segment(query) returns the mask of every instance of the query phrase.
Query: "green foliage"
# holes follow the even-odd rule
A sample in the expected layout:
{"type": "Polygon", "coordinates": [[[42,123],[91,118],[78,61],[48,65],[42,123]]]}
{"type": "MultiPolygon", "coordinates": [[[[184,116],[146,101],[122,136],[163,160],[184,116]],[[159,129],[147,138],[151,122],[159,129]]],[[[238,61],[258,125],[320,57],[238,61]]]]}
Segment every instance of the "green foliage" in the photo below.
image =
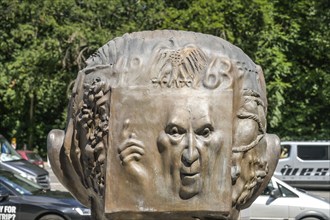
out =
{"type": "Polygon", "coordinates": [[[53,128],[64,128],[70,83],[75,79],[78,71],[84,67],[86,59],[101,46],[110,40],[127,32],[161,29],[180,29],[212,34],[223,38],[243,49],[255,62],[262,66],[265,74],[269,99],[268,130],[278,134],[284,139],[329,139],[330,122],[327,118],[330,100],[329,52],[330,42],[330,3],[326,0],[295,0],[291,1],[277,0],[255,0],[251,1],[239,0],[226,1],[212,0],[181,0],[177,1],[163,0],[114,0],[110,1],[100,0],[58,0],[32,1],[2,0],[0,4],[0,132],[8,137],[16,137],[20,148],[26,142],[29,148],[36,148],[41,152],[46,152],[46,135],[53,128]]]}

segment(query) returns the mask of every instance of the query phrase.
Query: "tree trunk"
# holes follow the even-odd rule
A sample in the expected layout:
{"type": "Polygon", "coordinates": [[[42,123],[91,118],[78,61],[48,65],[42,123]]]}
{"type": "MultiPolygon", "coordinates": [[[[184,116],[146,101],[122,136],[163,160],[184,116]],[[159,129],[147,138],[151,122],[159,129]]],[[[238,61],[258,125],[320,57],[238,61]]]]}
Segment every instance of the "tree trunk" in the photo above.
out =
{"type": "Polygon", "coordinates": [[[27,148],[30,150],[33,144],[34,136],[34,102],[35,96],[33,92],[31,97],[30,95],[30,102],[29,115],[28,136],[28,144],[27,148]]]}

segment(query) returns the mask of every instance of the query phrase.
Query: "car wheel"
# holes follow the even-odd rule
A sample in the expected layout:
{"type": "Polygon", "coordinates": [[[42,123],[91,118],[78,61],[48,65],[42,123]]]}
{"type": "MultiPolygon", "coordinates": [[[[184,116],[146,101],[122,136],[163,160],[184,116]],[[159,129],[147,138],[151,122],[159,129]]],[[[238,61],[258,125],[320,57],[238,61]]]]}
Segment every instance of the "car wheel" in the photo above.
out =
{"type": "Polygon", "coordinates": [[[301,220],[323,220],[323,218],[315,217],[306,217],[304,218],[299,219],[301,220]]]}
{"type": "Polygon", "coordinates": [[[42,216],[39,220],[66,220],[64,218],[58,215],[54,214],[50,214],[42,216]]]}

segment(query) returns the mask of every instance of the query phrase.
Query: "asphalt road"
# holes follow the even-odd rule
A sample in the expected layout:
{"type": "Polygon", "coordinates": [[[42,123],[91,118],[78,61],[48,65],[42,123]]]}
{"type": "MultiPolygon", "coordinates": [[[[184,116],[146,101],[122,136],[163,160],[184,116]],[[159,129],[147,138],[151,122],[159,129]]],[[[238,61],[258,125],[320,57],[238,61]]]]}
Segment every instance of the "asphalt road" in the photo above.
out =
{"type": "Polygon", "coordinates": [[[50,166],[46,163],[45,164],[45,168],[49,173],[51,189],[53,190],[68,191],[59,181],[53,172],[50,166]]]}
{"type": "Polygon", "coordinates": [[[324,199],[330,203],[330,190],[321,190],[317,191],[313,190],[314,191],[307,191],[308,193],[319,197],[323,197],[324,199]]]}
{"type": "MultiPolygon", "coordinates": [[[[45,167],[45,169],[49,172],[51,185],[51,189],[63,191],[68,191],[58,180],[56,176],[54,174],[52,170],[48,165],[46,162],[45,167]]],[[[306,191],[309,193],[316,196],[321,197],[322,197],[329,202],[330,202],[330,190],[313,190],[311,191],[306,191]]]]}

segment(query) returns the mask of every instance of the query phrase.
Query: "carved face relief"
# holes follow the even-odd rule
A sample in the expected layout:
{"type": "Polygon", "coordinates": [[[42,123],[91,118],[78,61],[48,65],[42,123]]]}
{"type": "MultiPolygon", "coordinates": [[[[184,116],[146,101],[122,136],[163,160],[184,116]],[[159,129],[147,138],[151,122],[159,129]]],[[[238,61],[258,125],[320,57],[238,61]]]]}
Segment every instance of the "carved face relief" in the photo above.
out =
{"type": "Polygon", "coordinates": [[[210,114],[210,107],[208,101],[204,100],[201,102],[193,98],[177,100],[168,114],[168,119],[164,130],[160,132],[159,136],[157,140],[157,145],[162,159],[165,178],[168,182],[170,179],[173,190],[178,193],[181,199],[189,199],[201,192],[207,181],[208,175],[214,168],[211,163],[216,156],[221,146],[221,138],[220,131],[215,129],[210,114]]]}
{"type": "Polygon", "coordinates": [[[127,93],[125,89],[113,89],[111,99],[113,104],[110,108],[109,130],[112,134],[109,139],[106,178],[108,182],[105,191],[105,211],[112,214],[116,210],[130,208],[136,211],[140,206],[165,212],[168,207],[178,210],[184,207],[195,213],[207,209],[213,210],[218,213],[228,213],[232,204],[228,202],[230,193],[227,189],[231,187],[230,171],[231,139],[232,97],[231,92],[224,92],[213,94],[188,88],[182,88],[178,91],[174,92],[167,90],[135,88],[132,93],[127,93]],[[195,208],[197,204],[200,204],[197,211],[195,208]],[[221,201],[216,204],[212,201],[221,201]]]}

